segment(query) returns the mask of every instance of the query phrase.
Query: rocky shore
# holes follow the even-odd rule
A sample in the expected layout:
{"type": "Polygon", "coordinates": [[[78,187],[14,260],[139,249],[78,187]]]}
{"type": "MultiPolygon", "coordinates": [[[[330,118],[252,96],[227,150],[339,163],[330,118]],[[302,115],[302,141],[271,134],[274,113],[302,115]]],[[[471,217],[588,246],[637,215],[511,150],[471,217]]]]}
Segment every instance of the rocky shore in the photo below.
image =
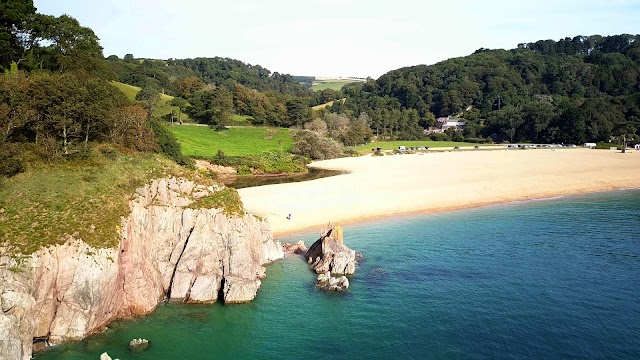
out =
{"type": "Polygon", "coordinates": [[[163,299],[192,303],[211,303],[221,300],[227,303],[238,303],[250,301],[255,297],[265,275],[265,265],[284,256],[281,245],[274,240],[268,223],[251,215],[230,216],[217,209],[192,209],[187,207],[197,199],[214,194],[221,188],[200,186],[189,180],[170,178],[157,180],[138,190],[136,198],[130,202],[131,213],[117,229],[120,239],[118,248],[100,249],[91,247],[81,240],[69,236],[63,244],[44,248],[32,254],[20,256],[5,247],[0,249],[0,360],[31,359],[33,339],[39,339],[53,345],[72,339],[79,339],[105,328],[110,321],[151,313],[163,299]]]}
{"type": "Polygon", "coordinates": [[[307,262],[318,275],[316,283],[318,287],[332,291],[344,291],[348,290],[350,284],[348,278],[344,275],[354,275],[357,263],[355,251],[349,248],[344,244],[342,227],[336,226],[322,230],[322,236],[313,244],[309,248],[305,255],[307,262]]]}

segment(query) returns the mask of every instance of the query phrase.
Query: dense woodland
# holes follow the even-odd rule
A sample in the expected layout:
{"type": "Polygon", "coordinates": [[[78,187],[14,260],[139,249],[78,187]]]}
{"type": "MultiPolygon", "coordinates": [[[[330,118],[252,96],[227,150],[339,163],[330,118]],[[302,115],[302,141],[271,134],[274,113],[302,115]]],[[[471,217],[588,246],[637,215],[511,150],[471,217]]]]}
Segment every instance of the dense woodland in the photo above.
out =
{"type": "Polygon", "coordinates": [[[419,138],[421,129],[433,124],[434,118],[451,115],[463,117],[469,125],[463,135],[467,138],[492,137],[495,141],[578,143],[589,141],[609,141],[611,136],[637,132],[640,118],[640,35],[617,35],[607,37],[597,36],[566,38],[559,41],[547,40],[523,44],[512,50],[493,50],[481,49],[469,56],[447,60],[431,66],[421,65],[404,68],[389,72],[375,81],[347,86],[343,91],[347,99],[344,104],[336,103],[331,111],[357,116],[364,111],[370,116],[372,129],[378,134],[396,138],[419,138]]]}
{"type": "MultiPolygon", "coordinates": [[[[617,136],[634,137],[640,127],[640,44],[638,35],[579,36],[558,41],[547,40],[523,44],[512,50],[479,50],[469,56],[447,60],[431,66],[421,65],[394,70],[376,80],[348,85],[340,91],[328,89],[314,93],[308,88],[314,77],[295,77],[227,58],[210,58],[155,60],[135,58],[132,54],[104,57],[97,35],[68,14],[57,17],[37,13],[31,0],[8,0],[0,3],[0,73],[0,154],[3,172],[19,171],[24,153],[45,159],[72,157],[88,151],[92,142],[107,142],[130,149],[168,152],[183,164],[174,138],[151,114],[162,93],[175,96],[171,104],[188,113],[191,119],[223,130],[234,114],[249,116],[253,124],[304,129],[294,151],[309,155],[315,147],[334,148],[336,143],[350,146],[365,143],[375,136],[379,139],[421,139],[427,136],[424,130],[435,123],[435,118],[451,115],[463,118],[467,124],[466,130],[431,135],[434,139],[480,141],[569,143],[608,141],[617,136]],[[110,81],[118,81],[142,88],[133,104],[110,81]],[[309,107],[332,101],[334,105],[315,111],[309,107]]],[[[319,159],[327,154],[311,155],[319,159]]]]}

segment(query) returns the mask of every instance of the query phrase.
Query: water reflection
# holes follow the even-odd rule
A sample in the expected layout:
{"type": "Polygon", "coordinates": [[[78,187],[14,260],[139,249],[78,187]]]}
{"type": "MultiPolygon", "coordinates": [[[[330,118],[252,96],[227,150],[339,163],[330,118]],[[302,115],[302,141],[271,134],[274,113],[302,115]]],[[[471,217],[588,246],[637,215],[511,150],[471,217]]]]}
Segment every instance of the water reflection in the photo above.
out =
{"type": "Polygon", "coordinates": [[[344,174],[347,172],[340,170],[330,170],[313,168],[309,168],[308,172],[303,174],[269,176],[263,176],[243,175],[228,179],[223,181],[226,186],[238,189],[266,185],[287,183],[313,180],[321,178],[344,174]]]}

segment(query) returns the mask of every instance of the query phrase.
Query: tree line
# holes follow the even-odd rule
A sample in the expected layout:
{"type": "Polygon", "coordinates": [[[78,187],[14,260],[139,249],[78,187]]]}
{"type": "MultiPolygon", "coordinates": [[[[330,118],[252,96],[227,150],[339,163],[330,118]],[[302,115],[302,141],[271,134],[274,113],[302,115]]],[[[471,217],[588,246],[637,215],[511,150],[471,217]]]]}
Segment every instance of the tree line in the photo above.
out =
{"type": "Polygon", "coordinates": [[[371,128],[379,135],[389,138],[410,138],[418,134],[415,130],[433,125],[435,118],[451,115],[462,117],[468,124],[465,137],[490,137],[498,141],[525,142],[562,142],[609,141],[611,137],[621,133],[637,132],[640,118],[640,35],[617,35],[606,37],[598,36],[566,38],[559,41],[548,40],[525,44],[511,50],[495,50],[481,49],[469,56],[447,60],[431,66],[422,65],[403,68],[389,72],[375,81],[348,85],[342,91],[347,100],[343,103],[336,103],[330,111],[357,116],[365,111],[372,119],[371,128]]]}
{"type": "Polygon", "coordinates": [[[175,138],[159,122],[151,118],[150,111],[139,104],[132,104],[122,92],[109,82],[115,77],[103,55],[98,37],[89,28],[81,26],[77,20],[67,15],[56,17],[37,13],[31,0],[10,0],[0,3],[0,177],[14,174],[24,170],[25,162],[43,160],[48,161],[89,157],[94,143],[108,143],[120,148],[148,152],[162,151],[181,164],[186,164],[175,138]]]}

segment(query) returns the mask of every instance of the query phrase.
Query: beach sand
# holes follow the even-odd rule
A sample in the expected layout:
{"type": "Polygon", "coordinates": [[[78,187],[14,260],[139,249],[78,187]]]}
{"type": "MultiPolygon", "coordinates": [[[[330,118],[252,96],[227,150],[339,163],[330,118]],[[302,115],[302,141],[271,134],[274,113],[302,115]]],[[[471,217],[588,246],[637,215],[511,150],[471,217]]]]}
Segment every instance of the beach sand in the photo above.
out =
{"type": "Polygon", "coordinates": [[[248,211],[268,219],[276,236],[308,228],[319,228],[327,223],[342,224],[373,218],[406,213],[443,211],[481,206],[490,204],[640,187],[640,152],[632,151],[625,154],[611,150],[573,149],[546,149],[524,150],[513,149],[493,151],[460,151],[394,156],[345,158],[315,162],[311,166],[328,169],[347,170],[348,174],[304,182],[262,186],[238,190],[248,211]]]}

